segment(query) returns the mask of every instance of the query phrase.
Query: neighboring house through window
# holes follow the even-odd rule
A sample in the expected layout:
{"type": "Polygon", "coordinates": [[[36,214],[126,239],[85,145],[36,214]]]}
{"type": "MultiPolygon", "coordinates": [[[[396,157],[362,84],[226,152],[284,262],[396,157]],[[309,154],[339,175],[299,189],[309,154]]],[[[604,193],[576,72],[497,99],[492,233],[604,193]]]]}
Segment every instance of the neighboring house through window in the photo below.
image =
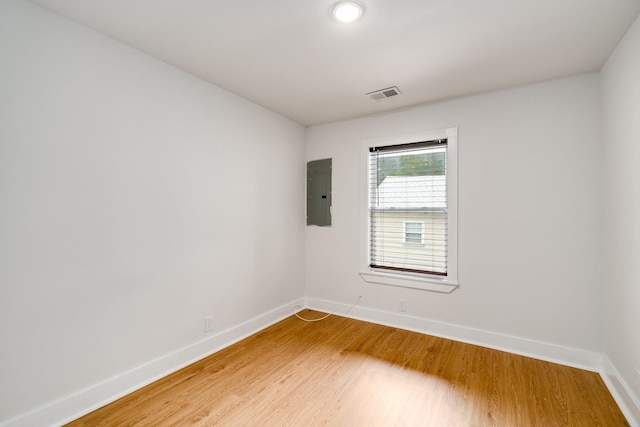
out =
{"type": "Polygon", "coordinates": [[[447,292],[451,292],[457,285],[457,128],[439,131],[387,138],[380,138],[362,141],[366,159],[366,204],[364,208],[367,240],[363,244],[366,248],[366,260],[361,268],[361,275],[366,281],[447,292]]]}

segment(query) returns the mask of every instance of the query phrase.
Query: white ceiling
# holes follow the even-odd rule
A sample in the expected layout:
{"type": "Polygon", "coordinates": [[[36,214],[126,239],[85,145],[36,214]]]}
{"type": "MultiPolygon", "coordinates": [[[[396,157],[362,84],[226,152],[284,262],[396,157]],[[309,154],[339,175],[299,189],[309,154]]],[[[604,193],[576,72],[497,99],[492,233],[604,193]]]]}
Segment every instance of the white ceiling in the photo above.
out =
{"type": "Polygon", "coordinates": [[[335,0],[31,0],[39,4],[305,125],[325,123],[422,103],[599,70],[640,11],[640,0],[364,0],[366,11],[363,19],[353,24],[339,24],[331,20],[328,11],[335,0]],[[395,85],[404,93],[400,96],[377,102],[368,99],[365,93],[395,85]]]}

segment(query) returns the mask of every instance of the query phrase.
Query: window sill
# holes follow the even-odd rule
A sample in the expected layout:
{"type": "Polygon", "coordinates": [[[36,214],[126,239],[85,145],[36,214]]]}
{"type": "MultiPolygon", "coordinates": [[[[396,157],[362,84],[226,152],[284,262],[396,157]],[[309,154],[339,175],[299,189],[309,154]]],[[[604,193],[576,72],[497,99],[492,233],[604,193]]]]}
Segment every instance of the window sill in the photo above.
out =
{"type": "Polygon", "coordinates": [[[394,286],[444,293],[450,293],[459,287],[458,283],[452,282],[445,279],[433,278],[426,278],[386,273],[382,273],[377,271],[359,272],[359,274],[366,282],[394,286]]]}

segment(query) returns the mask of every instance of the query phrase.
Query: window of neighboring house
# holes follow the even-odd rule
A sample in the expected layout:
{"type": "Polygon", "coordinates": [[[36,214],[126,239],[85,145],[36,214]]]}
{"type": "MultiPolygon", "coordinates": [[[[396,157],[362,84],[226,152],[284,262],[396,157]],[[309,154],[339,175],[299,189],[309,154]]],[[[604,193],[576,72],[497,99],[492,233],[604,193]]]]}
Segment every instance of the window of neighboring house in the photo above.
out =
{"type": "Polygon", "coordinates": [[[363,146],[366,150],[366,181],[367,185],[366,204],[367,250],[366,263],[361,275],[366,281],[447,292],[451,292],[457,285],[457,128],[398,137],[376,139],[363,141],[363,146]]]}
{"type": "Polygon", "coordinates": [[[423,236],[424,222],[412,222],[404,221],[404,243],[411,244],[424,244],[423,236]]]}

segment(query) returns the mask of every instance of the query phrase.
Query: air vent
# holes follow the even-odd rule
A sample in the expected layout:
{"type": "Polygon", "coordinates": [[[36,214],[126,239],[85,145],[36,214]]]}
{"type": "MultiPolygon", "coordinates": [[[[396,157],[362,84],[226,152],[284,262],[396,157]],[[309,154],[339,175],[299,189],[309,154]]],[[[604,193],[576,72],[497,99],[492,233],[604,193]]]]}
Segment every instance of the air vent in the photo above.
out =
{"type": "Polygon", "coordinates": [[[369,98],[375,101],[379,101],[383,100],[387,98],[393,97],[401,94],[400,90],[394,86],[387,88],[383,89],[372,92],[366,94],[369,98]]]}

